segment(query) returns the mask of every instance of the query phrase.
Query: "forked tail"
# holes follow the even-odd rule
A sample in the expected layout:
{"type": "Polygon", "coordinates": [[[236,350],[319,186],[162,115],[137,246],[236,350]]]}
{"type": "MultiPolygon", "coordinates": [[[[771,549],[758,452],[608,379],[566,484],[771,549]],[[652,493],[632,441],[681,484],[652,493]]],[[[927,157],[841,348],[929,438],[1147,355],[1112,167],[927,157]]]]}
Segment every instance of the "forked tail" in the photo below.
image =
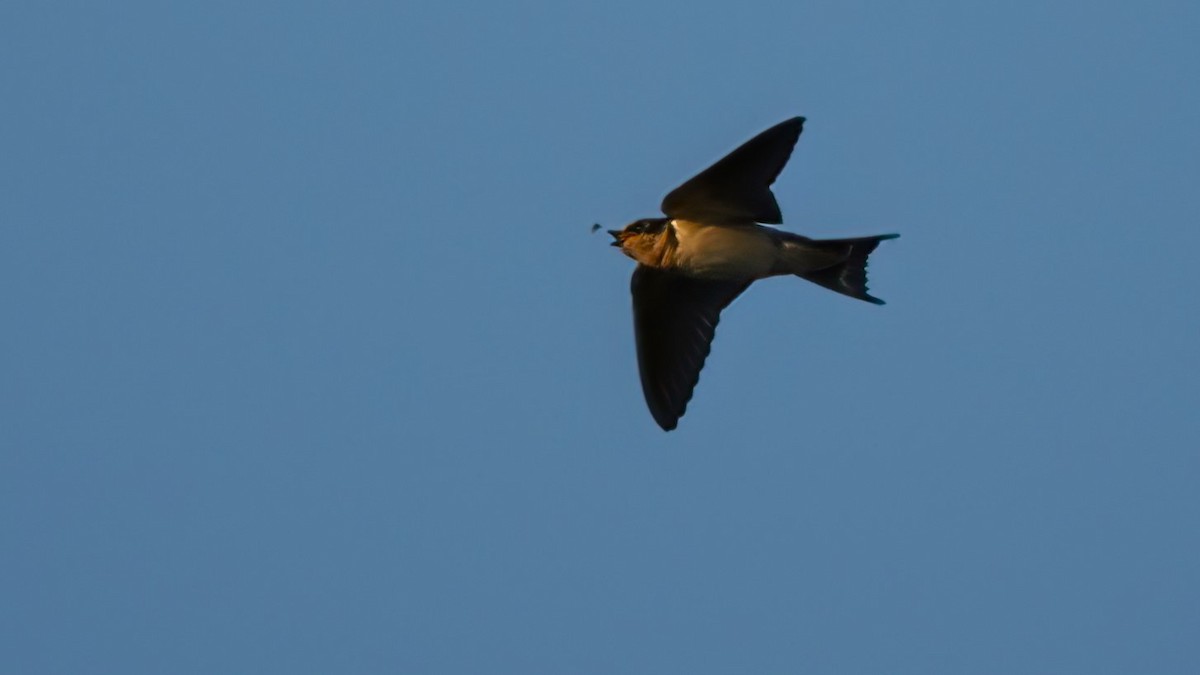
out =
{"type": "Polygon", "coordinates": [[[837,254],[841,261],[829,267],[811,272],[797,273],[800,277],[842,294],[879,305],[885,304],[884,301],[869,294],[867,282],[867,270],[868,258],[881,241],[898,238],[899,234],[887,234],[860,238],[820,240],[809,240],[806,245],[837,254]]]}

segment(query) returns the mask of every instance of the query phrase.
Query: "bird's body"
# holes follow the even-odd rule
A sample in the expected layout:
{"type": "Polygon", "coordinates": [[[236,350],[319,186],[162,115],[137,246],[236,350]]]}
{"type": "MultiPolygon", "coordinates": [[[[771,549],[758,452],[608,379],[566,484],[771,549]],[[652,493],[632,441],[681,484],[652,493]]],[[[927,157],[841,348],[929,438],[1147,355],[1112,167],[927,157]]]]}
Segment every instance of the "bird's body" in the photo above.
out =
{"type": "Polygon", "coordinates": [[[667,217],[637,220],[619,231],[612,229],[613,244],[639,263],[631,283],[639,367],[646,401],[655,420],[665,430],[673,429],[686,409],[709,350],[721,310],[756,280],[777,275],[796,275],[840,293],[877,304],[884,304],[866,292],[866,259],[879,242],[899,235],[880,235],[853,239],[815,240],[759,224],[781,224],[782,218],[769,186],[787,162],[805,121],[797,116],[763,132],[667,195],[662,207],[667,217]]]}
{"type": "Polygon", "coordinates": [[[662,232],[635,234],[621,244],[628,254],[641,264],[675,271],[692,277],[729,280],[755,280],[772,276],[790,274],[801,275],[826,268],[841,261],[844,256],[833,252],[819,242],[752,222],[705,223],[682,219],[662,219],[664,227],[662,232]]]}
{"type": "Polygon", "coordinates": [[[752,223],[705,223],[675,218],[669,222],[677,242],[674,263],[671,267],[690,276],[719,279],[758,279],[769,275],[776,264],[780,249],[765,227],[752,223]]]}

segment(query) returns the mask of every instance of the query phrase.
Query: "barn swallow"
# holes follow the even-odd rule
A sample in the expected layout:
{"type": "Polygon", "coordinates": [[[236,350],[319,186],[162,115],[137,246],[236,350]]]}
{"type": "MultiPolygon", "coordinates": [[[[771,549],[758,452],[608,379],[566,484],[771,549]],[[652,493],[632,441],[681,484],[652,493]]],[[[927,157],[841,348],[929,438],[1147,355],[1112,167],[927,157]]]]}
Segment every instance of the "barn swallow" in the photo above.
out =
{"type": "Polygon", "coordinates": [[[880,242],[900,236],[892,234],[856,238],[816,240],[765,226],[783,224],[780,209],[770,188],[787,162],[802,131],[805,117],[794,117],[764,131],[666,195],[660,208],[666,217],[637,220],[622,229],[608,231],[621,251],[638,263],[632,277],[633,320],[641,384],[650,413],[663,431],[673,430],[685,412],[710,349],[721,311],[758,279],[781,275],[794,275],[850,297],[880,305],[884,302],[868,293],[866,271],[868,256],[880,242]]]}

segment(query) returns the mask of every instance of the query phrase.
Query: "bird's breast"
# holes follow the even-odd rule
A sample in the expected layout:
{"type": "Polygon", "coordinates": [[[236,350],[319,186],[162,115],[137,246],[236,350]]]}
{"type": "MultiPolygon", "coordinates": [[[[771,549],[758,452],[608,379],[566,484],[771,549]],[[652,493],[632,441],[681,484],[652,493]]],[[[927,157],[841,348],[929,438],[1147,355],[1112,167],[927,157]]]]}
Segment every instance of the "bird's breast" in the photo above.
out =
{"type": "Polygon", "coordinates": [[[716,225],[699,223],[677,219],[672,221],[676,240],[675,265],[682,271],[693,276],[718,279],[751,279],[764,277],[770,274],[778,255],[778,247],[766,229],[756,224],[716,225]]]}

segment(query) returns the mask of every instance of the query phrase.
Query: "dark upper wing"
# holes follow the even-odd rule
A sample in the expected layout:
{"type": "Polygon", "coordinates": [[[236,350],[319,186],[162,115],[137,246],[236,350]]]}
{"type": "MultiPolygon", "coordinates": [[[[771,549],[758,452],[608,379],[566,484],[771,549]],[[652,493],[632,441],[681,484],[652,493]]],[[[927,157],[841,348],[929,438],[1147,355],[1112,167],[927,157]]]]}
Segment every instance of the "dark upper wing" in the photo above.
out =
{"type": "Polygon", "coordinates": [[[631,288],[633,298],[634,324],[639,368],[643,390],[648,407],[656,422],[666,431],[674,429],[685,411],[709,351],[721,310],[749,286],[750,281],[722,281],[698,279],[638,264],[633,274],[631,288]]]}
{"type": "Polygon", "coordinates": [[[787,162],[801,133],[805,118],[795,117],[762,132],[668,194],[662,202],[662,210],[668,217],[705,221],[725,218],[746,219],[769,224],[782,224],[782,216],[770,187],[787,162]]]}

